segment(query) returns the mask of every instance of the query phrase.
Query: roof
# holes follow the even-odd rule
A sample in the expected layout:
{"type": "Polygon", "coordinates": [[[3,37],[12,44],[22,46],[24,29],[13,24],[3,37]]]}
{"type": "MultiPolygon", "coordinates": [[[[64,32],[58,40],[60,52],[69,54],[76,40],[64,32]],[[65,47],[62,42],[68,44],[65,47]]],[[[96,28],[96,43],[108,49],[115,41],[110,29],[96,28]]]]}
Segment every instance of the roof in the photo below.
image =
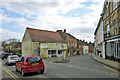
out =
{"type": "Polygon", "coordinates": [[[44,30],[35,29],[31,28],[27,28],[28,32],[29,33],[31,38],[33,42],[43,42],[44,43],[49,42],[54,43],[52,42],[61,43],[65,43],[66,41],[62,38],[60,34],[56,32],[44,30]]]}
{"type": "Polygon", "coordinates": [[[77,40],[77,42],[79,45],[83,45],[83,41],[77,40]]]}
{"type": "Polygon", "coordinates": [[[95,30],[94,35],[96,35],[96,32],[99,30],[97,29],[101,26],[99,26],[102,20],[102,18],[101,16],[97,25],[97,28],[95,30]]]}
{"type": "Polygon", "coordinates": [[[69,33],[63,32],[62,31],[63,35],[64,35],[68,38],[70,38],[77,39],[69,33]]]}

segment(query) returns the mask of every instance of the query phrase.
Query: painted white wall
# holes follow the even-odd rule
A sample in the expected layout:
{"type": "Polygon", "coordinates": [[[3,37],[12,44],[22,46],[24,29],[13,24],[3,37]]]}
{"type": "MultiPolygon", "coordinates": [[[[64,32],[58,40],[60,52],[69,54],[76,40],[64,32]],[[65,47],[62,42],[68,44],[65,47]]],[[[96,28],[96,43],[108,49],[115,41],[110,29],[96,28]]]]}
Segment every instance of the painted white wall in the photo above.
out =
{"type": "MultiPolygon", "coordinates": [[[[101,18],[99,23],[100,23],[98,27],[98,45],[97,44],[99,51],[101,51],[101,54],[102,54],[102,58],[105,58],[105,42],[104,43],[103,20],[101,18]],[[99,46],[98,45],[99,45],[99,46]]],[[[100,55],[100,54],[99,54],[100,55]]]]}
{"type": "Polygon", "coordinates": [[[85,45],[83,47],[83,54],[88,54],[88,51],[89,47],[85,45]]]}
{"type": "Polygon", "coordinates": [[[100,24],[98,30],[98,44],[99,44],[104,41],[103,32],[103,22],[104,21],[100,20],[100,24]]]}

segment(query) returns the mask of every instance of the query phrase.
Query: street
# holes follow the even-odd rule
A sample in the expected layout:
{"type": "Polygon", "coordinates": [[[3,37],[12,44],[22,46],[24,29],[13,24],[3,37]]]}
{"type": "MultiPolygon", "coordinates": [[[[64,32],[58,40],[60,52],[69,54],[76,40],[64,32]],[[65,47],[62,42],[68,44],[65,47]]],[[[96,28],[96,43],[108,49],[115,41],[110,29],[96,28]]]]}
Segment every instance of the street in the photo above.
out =
{"type": "Polygon", "coordinates": [[[13,79],[18,78],[18,79],[23,78],[118,78],[118,73],[109,69],[107,69],[107,67],[105,65],[101,64],[94,60],[93,59],[91,55],[78,55],[80,56],[76,56],[68,57],[66,58],[71,60],[67,63],[51,63],[53,62],[55,58],[43,59],[45,64],[45,70],[44,74],[39,74],[35,72],[36,73],[30,73],[23,77],[22,76],[20,72],[16,72],[15,69],[15,65],[8,66],[3,63],[5,62],[2,62],[2,77],[5,78],[15,78],[13,79]]]}

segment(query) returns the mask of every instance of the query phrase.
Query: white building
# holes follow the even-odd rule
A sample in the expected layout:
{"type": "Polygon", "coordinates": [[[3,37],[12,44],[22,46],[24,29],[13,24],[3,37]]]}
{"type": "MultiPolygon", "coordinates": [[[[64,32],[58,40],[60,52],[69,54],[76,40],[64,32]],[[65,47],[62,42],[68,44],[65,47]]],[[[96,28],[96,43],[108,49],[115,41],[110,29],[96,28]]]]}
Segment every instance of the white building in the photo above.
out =
{"type": "Polygon", "coordinates": [[[88,49],[89,51],[89,47],[87,45],[83,45],[83,54],[88,54],[89,53],[88,49]]]}
{"type": "Polygon", "coordinates": [[[96,54],[103,58],[105,58],[105,44],[104,39],[103,26],[103,21],[101,17],[98,23],[97,27],[94,34],[95,36],[95,50],[96,54]]]}

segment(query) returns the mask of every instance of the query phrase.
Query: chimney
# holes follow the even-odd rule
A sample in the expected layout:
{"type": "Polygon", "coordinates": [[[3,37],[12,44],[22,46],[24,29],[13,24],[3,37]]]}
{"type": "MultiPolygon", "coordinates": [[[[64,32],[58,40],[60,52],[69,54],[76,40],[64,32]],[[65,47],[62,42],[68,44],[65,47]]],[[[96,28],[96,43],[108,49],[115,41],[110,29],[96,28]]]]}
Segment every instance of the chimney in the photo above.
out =
{"type": "Polygon", "coordinates": [[[62,30],[58,30],[55,32],[62,32],[62,30]]]}
{"type": "Polygon", "coordinates": [[[85,40],[82,41],[85,42],[85,40]]]}
{"type": "Polygon", "coordinates": [[[66,29],[64,29],[65,34],[66,33],[66,29]]]}

